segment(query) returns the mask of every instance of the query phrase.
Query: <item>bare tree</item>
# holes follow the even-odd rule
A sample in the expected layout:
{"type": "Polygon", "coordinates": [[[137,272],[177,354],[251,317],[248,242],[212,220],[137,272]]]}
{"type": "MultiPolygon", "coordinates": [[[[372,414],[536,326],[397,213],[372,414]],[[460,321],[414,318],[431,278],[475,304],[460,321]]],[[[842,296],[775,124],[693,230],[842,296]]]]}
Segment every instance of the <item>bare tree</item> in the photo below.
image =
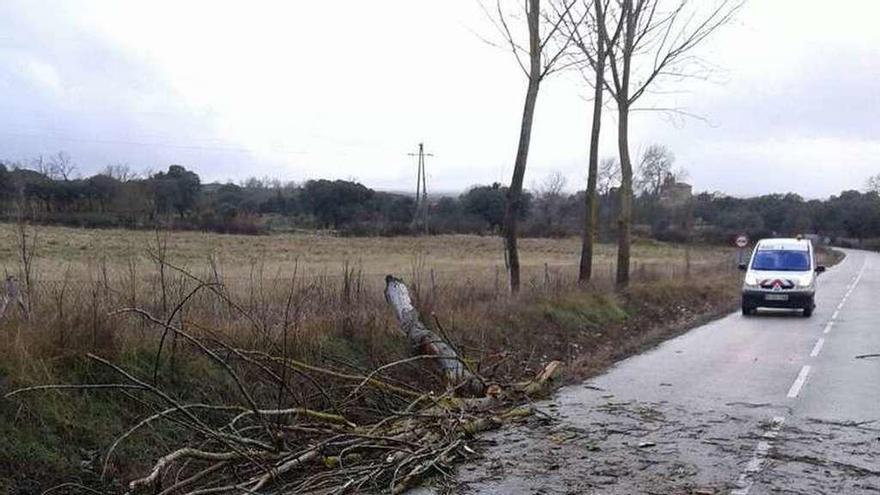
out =
{"type": "Polygon", "coordinates": [[[63,151],[60,151],[49,158],[47,162],[48,168],[48,176],[55,180],[62,180],[67,181],[71,179],[77,167],[73,163],[69,154],[63,151]]]}
{"type": "Polygon", "coordinates": [[[523,183],[528,157],[534,113],[541,82],[549,75],[563,67],[559,63],[569,44],[571,38],[563,37],[561,41],[558,35],[561,23],[576,0],[566,0],[558,14],[541,11],[541,0],[524,0],[522,12],[510,13],[505,11],[500,0],[496,0],[496,14],[491,14],[484,8],[489,17],[504,39],[528,81],[521,121],[520,132],[513,173],[508,191],[504,220],[504,231],[506,255],[509,273],[510,290],[517,293],[520,286],[520,269],[517,246],[518,223],[523,205],[523,183]],[[518,36],[516,26],[510,21],[518,21],[525,20],[527,34],[518,36]],[[527,45],[521,42],[522,37],[527,37],[527,45]]]}
{"type": "Polygon", "coordinates": [[[30,160],[30,164],[26,167],[50,178],[53,173],[47,159],[46,161],[42,155],[38,155],[37,157],[30,160]]]}
{"type": "Polygon", "coordinates": [[[552,231],[558,221],[562,216],[562,211],[565,199],[564,190],[568,181],[560,171],[554,171],[544,178],[540,184],[532,186],[536,193],[536,204],[539,216],[537,220],[547,228],[548,232],[552,231]]]}
{"type": "Polygon", "coordinates": [[[610,157],[602,159],[597,172],[597,193],[602,196],[609,194],[611,190],[620,186],[621,176],[620,163],[616,158],[610,157]]]}
{"type": "Polygon", "coordinates": [[[641,193],[651,196],[658,196],[664,183],[671,178],[675,179],[675,173],[672,168],[676,157],[669,149],[662,145],[658,144],[654,144],[649,146],[643,153],[638,168],[638,175],[635,179],[635,189],[641,193]]]}
{"type": "Polygon", "coordinates": [[[692,53],[709,35],[728,22],[743,4],[742,0],[718,0],[706,11],[706,3],[687,0],[616,0],[617,7],[599,27],[599,36],[608,41],[608,66],[611,76],[610,81],[606,78],[605,84],[618,108],[618,145],[622,176],[618,220],[617,286],[625,287],[629,282],[633,188],[633,169],[629,148],[629,117],[635,103],[662,78],[686,78],[701,69],[692,53]]]}
{"type": "Polygon", "coordinates": [[[252,176],[248,178],[240,181],[240,185],[242,188],[253,189],[261,189],[266,188],[270,178],[259,178],[255,176],[252,176]]]}
{"type": "Polygon", "coordinates": [[[138,178],[138,174],[132,170],[128,164],[120,163],[108,165],[102,173],[121,182],[127,182],[138,178]]]}
{"type": "Polygon", "coordinates": [[[880,194],[880,174],[879,174],[869,177],[866,183],[866,187],[868,192],[875,192],[880,194]]]}
{"type": "Polygon", "coordinates": [[[544,197],[557,197],[561,196],[567,184],[567,180],[563,174],[558,171],[554,171],[545,177],[541,184],[536,188],[539,196],[544,197]]]}

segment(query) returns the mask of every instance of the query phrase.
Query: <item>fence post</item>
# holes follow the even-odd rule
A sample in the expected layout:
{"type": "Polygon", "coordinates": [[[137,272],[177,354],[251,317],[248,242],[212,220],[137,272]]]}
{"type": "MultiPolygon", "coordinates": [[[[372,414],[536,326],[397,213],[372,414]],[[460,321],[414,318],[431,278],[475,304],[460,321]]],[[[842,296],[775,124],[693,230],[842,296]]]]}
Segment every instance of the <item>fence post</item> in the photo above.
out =
{"type": "Polygon", "coordinates": [[[691,276],[691,259],[690,244],[686,244],[685,249],[685,278],[690,280],[691,276]]]}

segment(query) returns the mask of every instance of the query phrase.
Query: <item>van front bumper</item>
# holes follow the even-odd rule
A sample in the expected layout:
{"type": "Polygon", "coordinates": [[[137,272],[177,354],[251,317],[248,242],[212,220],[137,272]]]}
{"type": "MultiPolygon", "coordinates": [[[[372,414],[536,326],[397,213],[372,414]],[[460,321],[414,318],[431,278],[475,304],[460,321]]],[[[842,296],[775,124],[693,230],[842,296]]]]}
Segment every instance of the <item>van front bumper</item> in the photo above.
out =
{"type": "Polygon", "coordinates": [[[811,308],[815,306],[814,301],[814,291],[798,291],[794,290],[784,291],[769,291],[744,289],[742,293],[742,303],[743,307],[754,308],[760,307],[773,308],[811,308]]]}

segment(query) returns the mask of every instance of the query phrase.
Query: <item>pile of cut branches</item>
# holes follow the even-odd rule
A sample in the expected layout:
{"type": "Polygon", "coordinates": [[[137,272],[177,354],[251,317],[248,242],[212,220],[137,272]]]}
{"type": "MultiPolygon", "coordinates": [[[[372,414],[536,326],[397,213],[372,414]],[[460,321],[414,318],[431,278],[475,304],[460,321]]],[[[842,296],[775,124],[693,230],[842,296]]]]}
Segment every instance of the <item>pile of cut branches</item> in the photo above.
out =
{"type": "MultiPolygon", "coordinates": [[[[316,365],[291,358],[284,352],[238,348],[209,333],[193,334],[191,324],[174,323],[176,310],[167,318],[157,318],[142,309],[130,308],[121,311],[139,316],[164,333],[172,337],[213,362],[227,378],[234,393],[223,402],[186,402],[160,386],[156,376],[161,346],[152,378],[145,377],[94,354],[88,354],[88,359],[118,378],[117,382],[74,385],[47,385],[16,390],[7,396],[42,390],[69,389],[118,391],[138,403],[146,412],[140,421],[117,437],[103,456],[102,477],[113,471],[117,448],[133,435],[164,425],[175,429],[175,442],[162,444],[168,452],[156,459],[151,468],[126,484],[129,492],[163,494],[256,493],[401,493],[432,474],[446,475],[453,464],[475,453],[469,445],[476,435],[532,413],[528,400],[549,393],[560,381],[561,364],[552,361],[533,381],[513,384],[493,384],[478,375],[450,343],[423,325],[403,281],[388,275],[384,294],[413,350],[413,355],[362,374],[340,366],[316,365]],[[441,376],[441,380],[425,380],[415,376],[401,376],[401,368],[441,376]]],[[[192,293],[205,288],[221,296],[224,291],[200,283],[192,293]]],[[[189,296],[177,306],[182,308],[189,296]]]]}

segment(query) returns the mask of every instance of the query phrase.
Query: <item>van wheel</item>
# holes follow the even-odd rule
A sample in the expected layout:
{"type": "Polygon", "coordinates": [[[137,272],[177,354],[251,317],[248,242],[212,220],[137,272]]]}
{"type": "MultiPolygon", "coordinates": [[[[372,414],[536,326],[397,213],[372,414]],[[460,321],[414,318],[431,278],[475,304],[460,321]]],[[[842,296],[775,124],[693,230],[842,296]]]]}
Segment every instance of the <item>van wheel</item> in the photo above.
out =
{"type": "Polygon", "coordinates": [[[812,306],[805,307],[803,310],[803,316],[806,317],[810,317],[812,316],[814,307],[811,305],[812,306]]]}
{"type": "Polygon", "coordinates": [[[748,306],[744,305],[742,307],[742,315],[744,316],[748,316],[754,313],[754,309],[748,306]]]}

